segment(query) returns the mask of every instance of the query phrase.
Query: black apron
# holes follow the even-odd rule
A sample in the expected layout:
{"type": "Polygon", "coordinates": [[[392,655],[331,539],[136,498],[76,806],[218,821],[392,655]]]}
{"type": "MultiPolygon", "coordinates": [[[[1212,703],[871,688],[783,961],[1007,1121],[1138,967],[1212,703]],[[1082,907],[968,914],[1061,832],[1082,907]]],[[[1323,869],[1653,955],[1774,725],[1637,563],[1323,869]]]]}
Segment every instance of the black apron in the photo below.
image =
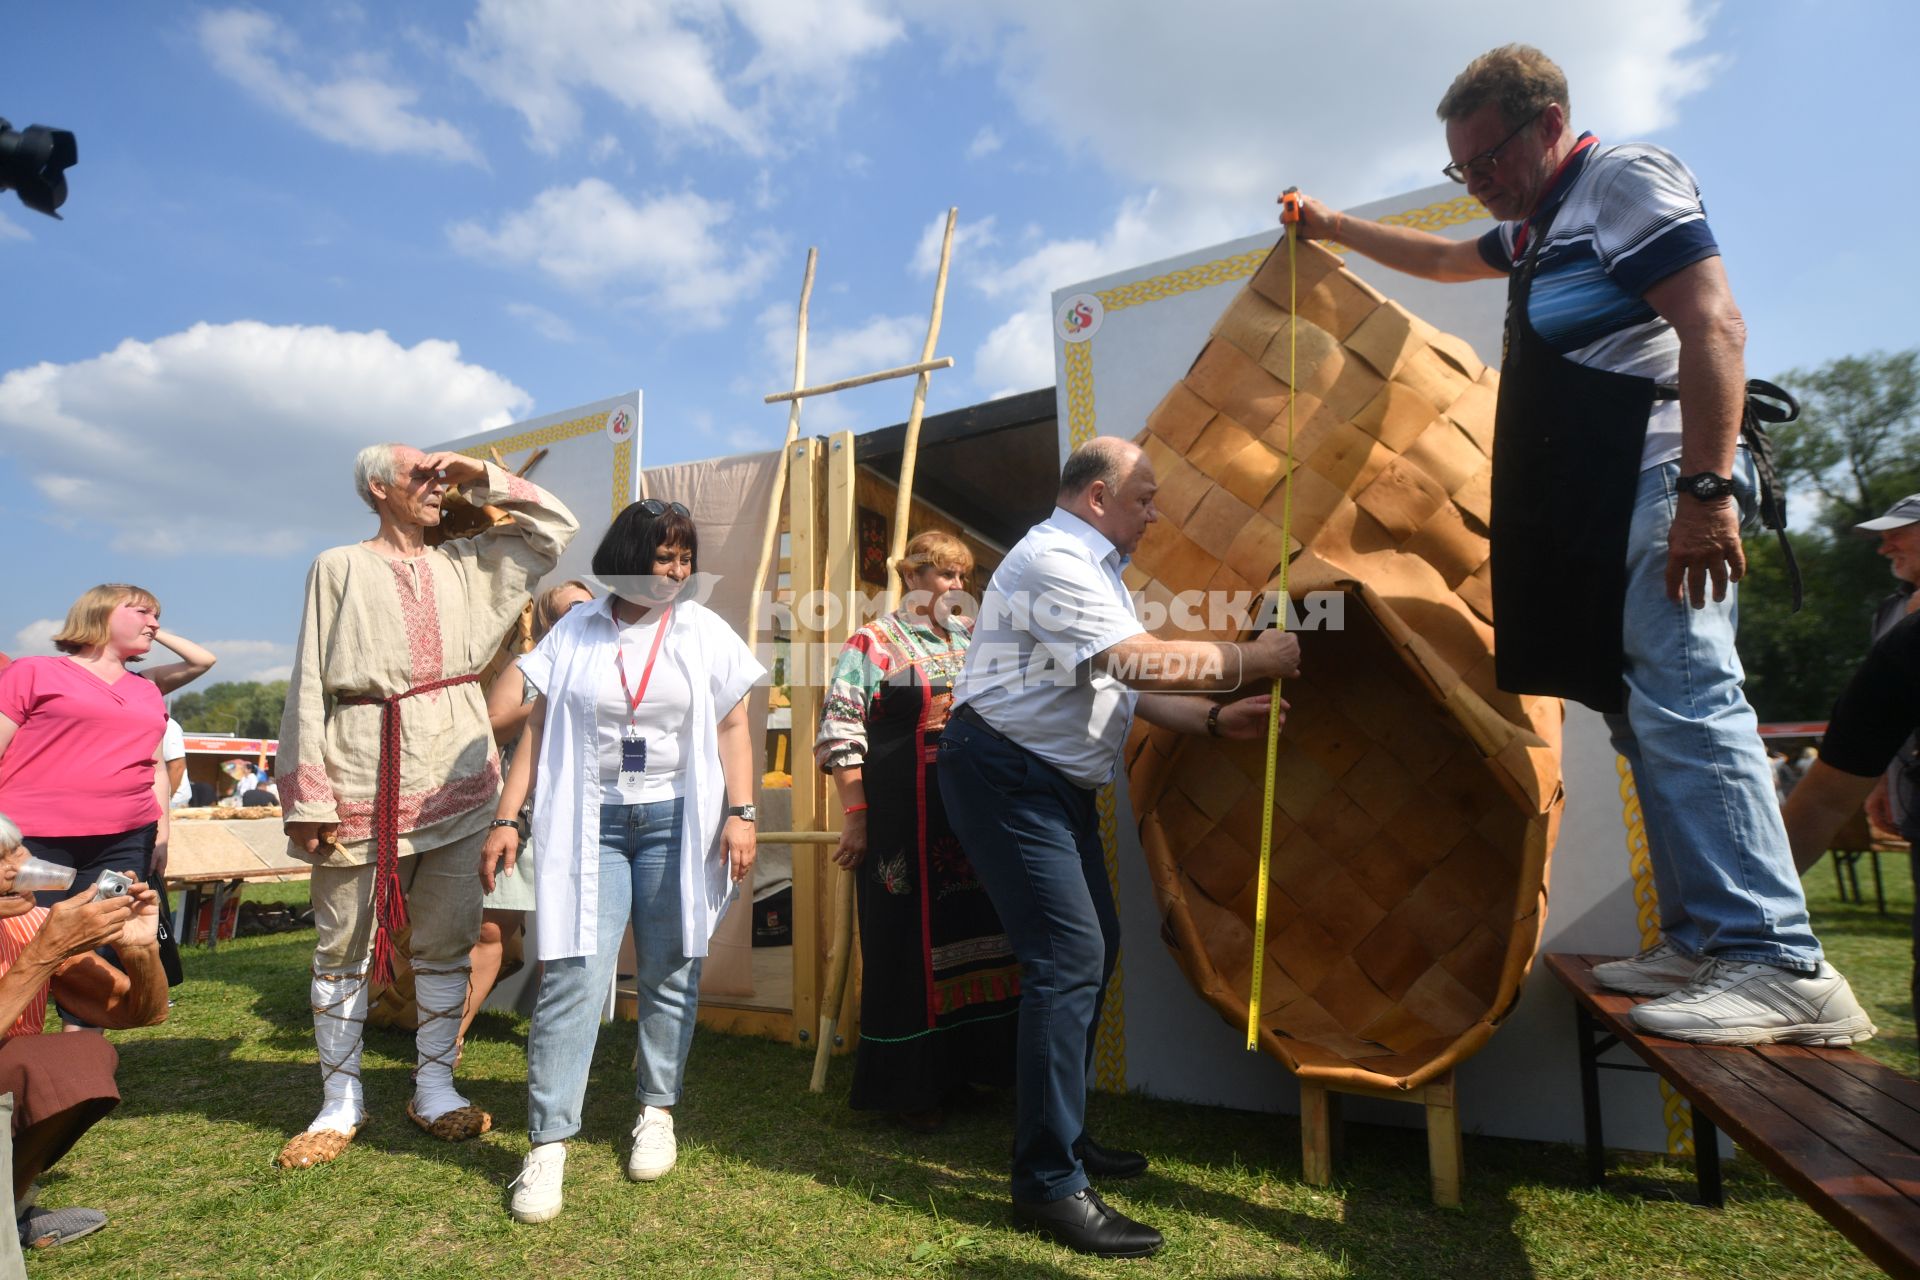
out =
{"type": "Polygon", "coordinates": [[[1493,458],[1490,554],[1498,687],[1511,693],[1568,697],[1604,713],[1624,708],[1623,637],[1627,547],[1649,413],[1664,391],[1654,380],[1585,366],[1556,353],[1528,322],[1528,302],[1546,227],[1530,226],[1526,258],[1510,280],[1493,458]]]}

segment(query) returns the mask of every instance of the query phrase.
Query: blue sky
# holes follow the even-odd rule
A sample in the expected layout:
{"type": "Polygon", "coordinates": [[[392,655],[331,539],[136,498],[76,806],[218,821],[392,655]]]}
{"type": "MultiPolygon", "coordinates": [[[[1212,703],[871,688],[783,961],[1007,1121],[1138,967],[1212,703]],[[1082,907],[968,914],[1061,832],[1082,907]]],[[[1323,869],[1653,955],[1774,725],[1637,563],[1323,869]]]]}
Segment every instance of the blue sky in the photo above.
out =
{"type": "MultiPolygon", "coordinates": [[[[1913,107],[1914,7],[1895,3],[1570,3],[1533,15],[1507,4],[1062,2],[887,0],[505,0],[192,6],[101,2],[12,4],[0,117],[73,129],[81,152],[61,223],[0,197],[0,495],[10,547],[0,574],[0,650],[38,653],[72,597],[99,580],[134,580],[161,596],[167,624],[221,652],[223,679],[282,673],[306,564],[317,550],[370,532],[347,476],[353,450],[379,438],[433,441],[642,387],[648,464],[775,447],[787,415],[759,398],[790,381],[792,316],[807,246],[819,245],[810,381],[917,359],[931,290],[930,239],[949,203],[962,214],[941,348],[959,367],[934,379],[932,411],[1051,382],[1046,298],[1052,288],[1271,226],[1273,192],[1291,183],[1346,205],[1429,184],[1446,158],[1432,104],[1471,55],[1510,39],[1540,44],[1569,71],[1576,126],[1668,145],[1696,170],[1751,332],[1748,363],[1756,376],[1920,341],[1908,288],[1920,275],[1920,249],[1903,221],[1920,194],[1903,132],[1913,107]]],[[[877,427],[905,417],[906,383],[809,405],[804,430],[877,427]]]]}

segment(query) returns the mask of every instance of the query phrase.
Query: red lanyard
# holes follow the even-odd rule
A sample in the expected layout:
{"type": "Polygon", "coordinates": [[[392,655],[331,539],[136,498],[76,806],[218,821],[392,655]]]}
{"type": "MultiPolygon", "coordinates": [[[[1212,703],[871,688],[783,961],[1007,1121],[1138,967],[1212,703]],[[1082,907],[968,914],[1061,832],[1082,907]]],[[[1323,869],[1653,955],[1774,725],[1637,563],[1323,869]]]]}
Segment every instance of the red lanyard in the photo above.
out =
{"type": "Polygon", "coordinates": [[[1541,199],[1523,221],[1516,235],[1512,257],[1516,262],[1524,255],[1534,215],[1545,198],[1552,193],[1573,160],[1590,147],[1596,146],[1598,138],[1588,134],[1581,139],[1574,149],[1563,160],[1549,179],[1543,190],[1541,199]]]}
{"type": "Polygon", "coordinates": [[[653,640],[637,691],[629,691],[624,668],[623,652],[616,637],[616,662],[623,694],[629,701],[630,708],[629,723],[633,723],[638,707],[645,696],[657,656],[671,619],[671,605],[662,618],[653,640]]]}

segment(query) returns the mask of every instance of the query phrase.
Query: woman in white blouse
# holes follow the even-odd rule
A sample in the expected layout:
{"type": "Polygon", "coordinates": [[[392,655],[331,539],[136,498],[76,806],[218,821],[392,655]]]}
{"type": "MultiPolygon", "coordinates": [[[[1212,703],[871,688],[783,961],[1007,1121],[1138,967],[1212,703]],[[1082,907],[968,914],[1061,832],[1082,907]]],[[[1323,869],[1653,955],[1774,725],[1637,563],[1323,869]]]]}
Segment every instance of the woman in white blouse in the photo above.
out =
{"type": "Polygon", "coordinates": [[[566,1140],[578,1132],[599,1021],[626,927],[632,924],[638,968],[638,1114],[626,1174],[650,1182],[674,1168],[677,1152],[672,1117],[695,1024],[699,970],[712,932],[755,858],[752,749],[745,697],[765,671],[728,625],[681,589],[697,566],[697,532],[685,506],[647,498],[616,517],[592,559],[593,573],[613,589],[606,598],[571,610],[519,665],[526,681],[540,691],[504,788],[482,862],[482,883],[514,865],[520,837],[516,817],[531,787],[534,798],[532,839],[542,852],[535,869],[537,950],[543,969],[528,1047],[530,1152],[514,1185],[511,1214],[523,1223],[549,1220],[561,1212],[566,1140]]]}

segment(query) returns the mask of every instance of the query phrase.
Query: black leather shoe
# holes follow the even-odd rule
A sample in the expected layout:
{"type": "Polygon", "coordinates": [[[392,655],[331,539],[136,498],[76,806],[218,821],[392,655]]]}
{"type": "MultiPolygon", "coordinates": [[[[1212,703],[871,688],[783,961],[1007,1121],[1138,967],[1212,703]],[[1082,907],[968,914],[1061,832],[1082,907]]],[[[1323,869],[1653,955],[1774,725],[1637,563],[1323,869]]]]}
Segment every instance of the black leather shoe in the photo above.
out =
{"type": "Polygon", "coordinates": [[[1013,1217],[1016,1228],[1047,1235],[1061,1245],[1081,1253],[1107,1257],[1147,1257],[1158,1251],[1165,1241],[1160,1231],[1130,1219],[1107,1206],[1090,1186],[1070,1196],[1050,1202],[1013,1202],[1013,1217]]]}
{"type": "Polygon", "coordinates": [[[1084,1136],[1073,1146],[1073,1154],[1079,1159],[1088,1178],[1101,1181],[1131,1178],[1144,1173],[1148,1167],[1148,1159],[1142,1153],[1108,1149],[1088,1136],[1084,1136]]]}

